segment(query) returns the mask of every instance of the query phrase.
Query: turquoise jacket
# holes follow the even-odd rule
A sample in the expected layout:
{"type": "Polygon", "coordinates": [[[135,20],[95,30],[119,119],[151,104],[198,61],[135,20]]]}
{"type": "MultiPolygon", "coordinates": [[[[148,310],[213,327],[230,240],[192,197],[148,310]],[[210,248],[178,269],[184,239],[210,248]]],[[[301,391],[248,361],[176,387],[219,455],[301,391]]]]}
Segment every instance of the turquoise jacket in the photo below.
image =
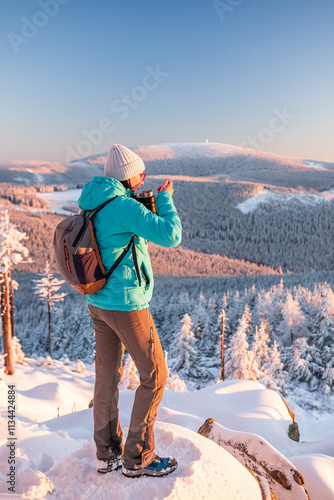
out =
{"type": "Polygon", "coordinates": [[[86,296],[87,302],[102,309],[128,311],[147,308],[152,297],[154,282],[152,268],[147,246],[148,241],[164,247],[177,247],[181,241],[181,223],[173,202],[171,193],[164,191],[158,193],[156,199],[157,215],[153,213],[136,200],[131,197],[131,190],[126,188],[117,180],[107,177],[96,177],[85,185],[78,201],[79,208],[86,211],[94,209],[112,197],[117,196],[93,217],[93,224],[104,267],[107,272],[130,241],[133,235],[137,235],[135,243],[138,265],[141,275],[141,287],[138,280],[131,250],[126,255],[119,265],[114,271],[104,287],[95,293],[86,296]]]}

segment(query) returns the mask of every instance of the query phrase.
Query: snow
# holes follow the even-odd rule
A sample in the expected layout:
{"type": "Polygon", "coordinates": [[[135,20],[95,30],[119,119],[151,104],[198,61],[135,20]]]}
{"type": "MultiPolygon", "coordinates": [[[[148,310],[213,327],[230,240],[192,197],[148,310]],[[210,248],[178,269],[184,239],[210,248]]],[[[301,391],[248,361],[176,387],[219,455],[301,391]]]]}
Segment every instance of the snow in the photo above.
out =
{"type": "MultiPolygon", "coordinates": [[[[31,488],[31,479],[27,474],[22,481],[22,472],[31,469],[37,469],[43,473],[55,487],[52,498],[59,499],[96,498],[125,500],[138,498],[138,487],[141,491],[140,500],[188,498],[195,494],[197,498],[216,499],[223,490],[226,500],[246,498],[260,500],[261,496],[256,480],[226,451],[211,441],[192,431],[176,425],[157,422],[155,429],[156,441],[162,456],[170,454],[178,457],[179,467],[171,476],[159,479],[143,477],[134,481],[125,478],[120,471],[105,476],[97,475],[95,467],[95,448],[92,441],[74,440],[65,433],[49,432],[38,428],[32,429],[20,439],[20,455],[18,459],[18,475],[20,479],[16,493],[21,495],[31,488]]],[[[67,421],[76,420],[76,414],[67,415],[67,421]]],[[[34,498],[29,495],[22,498],[34,498]]],[[[19,496],[11,495],[11,499],[19,496]]],[[[0,492],[5,492],[2,486],[0,492]]]]}
{"type": "MultiPolygon", "coordinates": [[[[156,450],[162,456],[175,456],[180,464],[178,470],[165,478],[156,479],[144,477],[133,481],[123,476],[120,471],[104,476],[97,475],[95,468],[95,445],[93,439],[93,409],[87,407],[93,396],[95,374],[93,365],[87,365],[84,372],[74,372],[74,363],[67,365],[58,360],[52,360],[52,364],[42,365],[41,361],[28,358],[26,366],[16,364],[14,374],[10,376],[0,372],[1,417],[0,422],[1,445],[0,452],[0,493],[8,492],[4,471],[8,470],[7,423],[6,416],[7,384],[14,384],[16,388],[17,407],[16,434],[16,460],[17,486],[15,494],[10,492],[10,498],[47,498],[47,491],[53,489],[53,498],[79,499],[97,498],[124,499],[138,498],[139,484],[141,489],[141,499],[185,499],[196,498],[233,500],[242,499],[261,500],[261,495],[256,480],[232,455],[212,441],[198,434],[197,431],[207,418],[214,418],[218,424],[241,438],[246,433],[253,433],[253,447],[261,439],[267,440],[278,457],[282,454],[286,457],[307,476],[308,489],[317,488],[325,492],[334,491],[333,475],[334,438],[331,434],[333,426],[327,426],[327,434],[322,442],[296,443],[288,439],[287,432],[291,419],[284,403],[276,392],[265,389],[259,382],[232,380],[212,384],[201,390],[190,393],[182,393],[166,390],[158,412],[156,426],[156,450]]],[[[135,392],[121,387],[119,404],[121,424],[126,437],[135,392]]],[[[312,415],[309,415],[309,439],[311,434],[312,415]]],[[[305,420],[308,414],[303,410],[305,420]]]]}
{"type": "MultiPolygon", "coordinates": [[[[286,157],[272,153],[255,149],[221,143],[211,142],[178,142],[174,143],[164,143],[147,145],[133,146],[127,146],[142,158],[145,162],[150,161],[174,159],[218,158],[245,157],[255,157],[263,159],[273,160],[283,164],[287,161],[291,164],[300,166],[307,166],[304,160],[296,158],[286,157]]],[[[88,166],[92,164],[104,165],[108,152],[104,153],[95,155],[70,162],[69,165],[88,166]]]]}
{"type": "MultiPolygon", "coordinates": [[[[87,407],[93,393],[94,377],[93,367],[89,367],[85,373],[72,372],[70,367],[56,360],[50,365],[36,366],[34,360],[28,358],[27,366],[16,365],[16,372],[11,376],[5,376],[2,369],[0,382],[1,402],[6,400],[6,384],[15,384],[17,395],[17,424],[16,429],[17,441],[16,458],[17,486],[15,494],[11,493],[9,498],[45,498],[46,492],[54,486],[53,498],[95,498],[123,499],[138,498],[138,486],[141,486],[141,499],[184,498],[218,498],[223,490],[225,499],[251,498],[261,500],[261,495],[257,482],[238,461],[222,448],[196,432],[203,419],[194,431],[170,422],[156,421],[156,446],[162,456],[174,455],[179,460],[179,467],[175,473],[158,481],[154,478],[141,478],[135,482],[124,477],[120,471],[106,476],[99,476],[95,469],[95,446],[93,440],[93,410],[87,407]],[[77,412],[70,412],[75,401],[77,412]],[[60,411],[60,417],[56,417],[57,406],[60,411]]],[[[7,489],[4,472],[7,468],[8,449],[6,445],[7,426],[6,409],[3,405],[0,430],[2,445],[0,450],[1,478],[0,493],[5,493],[7,489]]],[[[120,390],[121,421],[125,437],[135,391],[120,390]]],[[[166,391],[172,397],[180,394],[166,391]]]]}
{"type": "Polygon", "coordinates": [[[245,153],[245,148],[218,143],[183,142],[179,143],[166,143],[154,145],[145,145],[135,148],[133,150],[146,161],[170,158],[187,158],[210,157],[233,156],[242,154],[243,156],[245,153]]]}
{"type": "Polygon", "coordinates": [[[303,476],[305,480],[305,487],[309,494],[311,499],[328,500],[333,500],[334,496],[334,487],[332,478],[334,477],[334,458],[319,454],[306,454],[289,458],[303,476]]]}
{"type": "Polygon", "coordinates": [[[44,193],[36,193],[36,195],[46,201],[49,205],[51,211],[60,213],[69,214],[73,213],[63,207],[70,206],[77,207],[77,203],[81,193],[82,189],[70,189],[65,191],[56,191],[44,193]]]}
{"type": "Polygon", "coordinates": [[[61,165],[60,163],[56,162],[49,161],[27,160],[22,161],[18,160],[0,160],[0,168],[4,169],[8,168],[14,171],[20,169],[24,169],[30,172],[34,172],[32,170],[27,168],[29,167],[37,169],[43,167],[48,167],[50,166],[54,168],[61,165]]]}
{"type": "Polygon", "coordinates": [[[235,206],[245,214],[252,212],[258,207],[260,203],[280,205],[281,208],[289,208],[289,203],[293,202],[308,205],[315,206],[323,202],[324,200],[329,201],[334,198],[334,190],[324,191],[319,194],[293,193],[286,194],[282,193],[276,193],[265,188],[260,191],[260,192],[235,206]]]}
{"type": "Polygon", "coordinates": [[[304,162],[306,167],[319,169],[324,170],[328,170],[322,163],[318,162],[311,161],[305,160],[304,162]]]}
{"type": "MultiPolygon", "coordinates": [[[[138,147],[130,148],[134,151],[145,161],[168,159],[175,159],[188,158],[192,159],[201,158],[235,157],[239,156],[242,157],[249,156],[265,159],[274,159],[279,162],[285,162],[287,158],[271,153],[243,147],[220,143],[210,142],[181,142],[177,143],[164,143],[153,145],[142,145],[138,147]]],[[[304,161],[296,158],[288,158],[291,163],[299,165],[304,161]]]]}
{"type": "Polygon", "coordinates": [[[221,182],[225,182],[226,178],[224,175],[217,175],[198,177],[194,176],[182,175],[177,175],[171,174],[167,173],[169,174],[148,175],[147,178],[148,180],[151,179],[165,180],[167,176],[169,178],[168,179],[174,182],[174,181],[191,182],[207,182],[211,183],[216,182],[214,183],[221,182]]]}
{"type": "Polygon", "coordinates": [[[30,169],[25,169],[29,172],[35,175],[36,181],[38,183],[44,183],[44,176],[35,172],[34,171],[30,169]]]}

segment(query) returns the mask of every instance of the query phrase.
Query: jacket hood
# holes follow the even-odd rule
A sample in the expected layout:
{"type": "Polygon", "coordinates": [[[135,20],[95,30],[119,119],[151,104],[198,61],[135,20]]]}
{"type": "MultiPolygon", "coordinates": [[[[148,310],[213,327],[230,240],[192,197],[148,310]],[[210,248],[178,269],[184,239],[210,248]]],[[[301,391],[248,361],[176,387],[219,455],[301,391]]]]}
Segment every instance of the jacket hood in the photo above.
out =
{"type": "Polygon", "coordinates": [[[131,190],[126,188],[117,180],[109,177],[95,176],[92,180],[83,187],[80,197],[78,201],[78,205],[81,210],[93,210],[109,199],[115,196],[122,196],[131,197],[131,190]]]}

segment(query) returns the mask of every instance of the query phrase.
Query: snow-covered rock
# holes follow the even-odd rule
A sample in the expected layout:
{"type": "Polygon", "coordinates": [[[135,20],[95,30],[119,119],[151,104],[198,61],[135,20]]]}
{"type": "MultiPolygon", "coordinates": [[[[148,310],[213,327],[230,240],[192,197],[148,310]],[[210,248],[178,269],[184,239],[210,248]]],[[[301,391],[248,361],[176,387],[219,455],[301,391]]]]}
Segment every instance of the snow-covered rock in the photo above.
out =
{"type": "Polygon", "coordinates": [[[198,432],[202,435],[213,441],[233,455],[240,462],[263,479],[265,478],[271,491],[279,498],[284,498],[284,500],[308,500],[308,494],[303,486],[305,482],[303,476],[294,466],[291,462],[280,453],[264,439],[258,435],[239,431],[237,432],[220,425],[212,419],[208,419],[201,427],[198,432]]]}

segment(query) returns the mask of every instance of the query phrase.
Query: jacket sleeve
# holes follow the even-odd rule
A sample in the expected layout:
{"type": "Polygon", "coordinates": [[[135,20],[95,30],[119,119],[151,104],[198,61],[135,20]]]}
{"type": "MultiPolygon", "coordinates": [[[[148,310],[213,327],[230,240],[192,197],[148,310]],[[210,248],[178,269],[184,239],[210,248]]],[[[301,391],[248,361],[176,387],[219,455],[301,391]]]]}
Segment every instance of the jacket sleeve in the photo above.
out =
{"type": "Polygon", "coordinates": [[[143,238],[155,244],[165,247],[176,247],[181,243],[182,232],[181,223],[170,193],[166,191],[161,191],[156,198],[156,204],[158,215],[153,213],[145,207],[139,202],[131,198],[126,198],[126,209],[121,214],[118,206],[118,216],[126,230],[143,238]]]}

